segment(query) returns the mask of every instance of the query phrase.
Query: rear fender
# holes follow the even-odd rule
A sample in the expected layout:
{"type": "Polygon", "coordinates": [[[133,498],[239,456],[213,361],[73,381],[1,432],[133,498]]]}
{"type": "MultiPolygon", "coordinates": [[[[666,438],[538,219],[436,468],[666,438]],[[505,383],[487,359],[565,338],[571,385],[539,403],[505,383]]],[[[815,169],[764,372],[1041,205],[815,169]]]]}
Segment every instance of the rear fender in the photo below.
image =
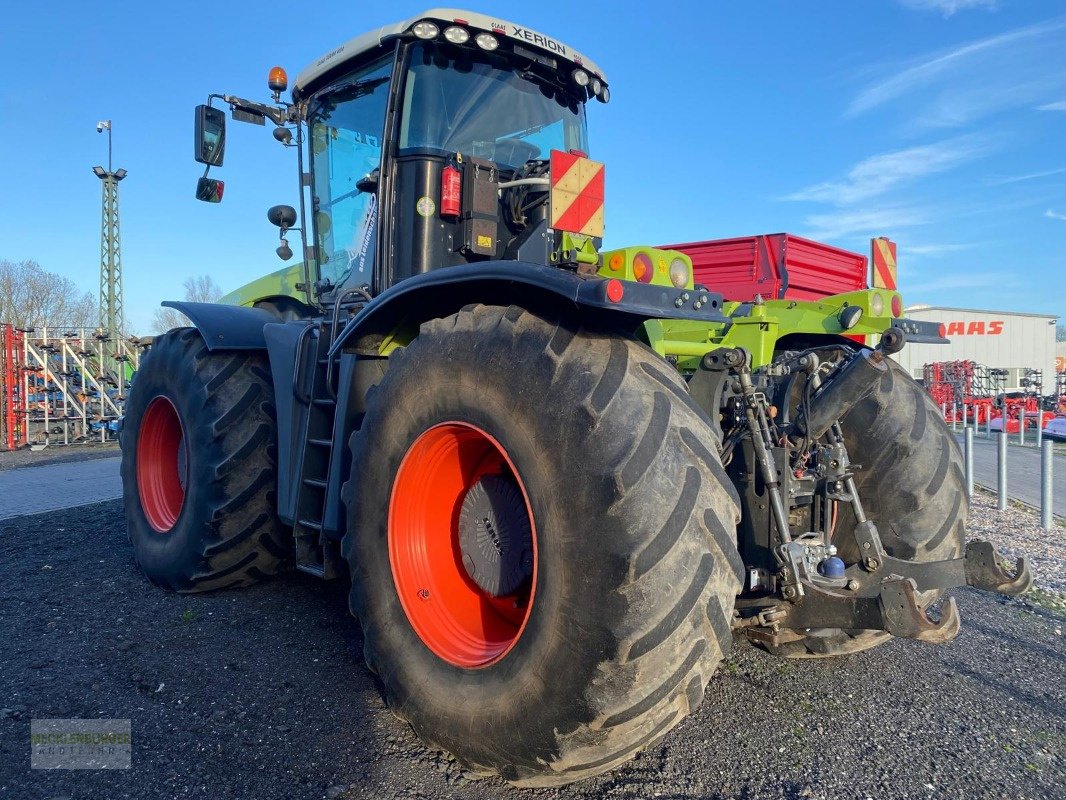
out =
{"type": "Polygon", "coordinates": [[[266,349],[266,344],[263,331],[264,325],[278,322],[278,317],[263,309],[220,304],[178,301],[164,301],[161,305],[175,309],[189,318],[202,335],[209,350],[235,350],[266,349]]]}
{"type": "Polygon", "coordinates": [[[667,287],[581,275],[565,269],[515,261],[492,261],[440,269],[406,279],[374,298],[346,326],[334,342],[333,353],[342,350],[368,355],[385,355],[393,346],[405,344],[414,337],[421,322],[448,316],[469,304],[518,305],[537,314],[561,310],[575,314],[590,324],[633,333],[648,319],[694,320],[705,325],[729,326],[729,320],[722,315],[723,296],[712,292],[667,287]]]}

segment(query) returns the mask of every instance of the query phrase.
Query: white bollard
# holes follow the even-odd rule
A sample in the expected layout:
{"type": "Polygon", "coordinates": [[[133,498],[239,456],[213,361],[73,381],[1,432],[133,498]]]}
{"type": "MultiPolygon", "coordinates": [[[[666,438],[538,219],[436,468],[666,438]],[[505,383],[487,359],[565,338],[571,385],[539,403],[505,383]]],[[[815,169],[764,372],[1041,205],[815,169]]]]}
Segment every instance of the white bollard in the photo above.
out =
{"type": "Polygon", "coordinates": [[[1053,523],[1053,488],[1052,477],[1054,445],[1053,440],[1043,440],[1041,451],[1041,526],[1046,530],[1051,530],[1053,523]]]}
{"type": "Polygon", "coordinates": [[[997,446],[997,488],[998,492],[997,503],[997,507],[999,511],[1005,511],[1007,508],[1007,443],[1006,416],[1004,416],[1004,427],[1000,434],[997,446]]]}
{"type": "Polygon", "coordinates": [[[964,441],[964,456],[966,493],[968,497],[972,499],[973,495],[974,475],[974,461],[973,457],[974,437],[974,429],[968,426],[965,430],[964,441]]]}

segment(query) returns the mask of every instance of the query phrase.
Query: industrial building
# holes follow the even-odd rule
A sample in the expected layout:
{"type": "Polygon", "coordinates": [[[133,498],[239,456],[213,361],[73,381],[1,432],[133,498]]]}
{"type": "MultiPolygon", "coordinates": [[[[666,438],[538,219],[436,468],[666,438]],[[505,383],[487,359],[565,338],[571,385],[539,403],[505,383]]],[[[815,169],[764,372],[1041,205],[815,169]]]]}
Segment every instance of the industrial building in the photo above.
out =
{"type": "Polygon", "coordinates": [[[935,362],[971,360],[987,367],[1008,370],[1005,387],[1009,389],[1019,387],[1027,369],[1037,369],[1043,371],[1043,390],[1045,394],[1054,391],[1056,362],[1056,316],[1031,313],[996,311],[918,305],[907,308],[905,316],[913,319],[940,322],[951,344],[911,344],[895,357],[915,378],[922,379],[924,364],[935,362]]]}

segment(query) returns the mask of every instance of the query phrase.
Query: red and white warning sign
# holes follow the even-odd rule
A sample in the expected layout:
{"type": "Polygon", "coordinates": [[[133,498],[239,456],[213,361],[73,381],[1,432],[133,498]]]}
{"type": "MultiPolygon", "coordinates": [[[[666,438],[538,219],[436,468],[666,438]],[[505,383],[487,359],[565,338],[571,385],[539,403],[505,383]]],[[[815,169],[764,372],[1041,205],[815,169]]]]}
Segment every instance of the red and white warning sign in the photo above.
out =
{"type": "Polygon", "coordinates": [[[554,229],[596,237],[604,236],[604,164],[570,153],[552,150],[550,164],[550,226],[554,229]]]}
{"type": "Polygon", "coordinates": [[[892,290],[897,290],[897,271],[896,244],[886,237],[880,237],[872,239],[872,276],[871,285],[875,288],[880,288],[892,290]]]}

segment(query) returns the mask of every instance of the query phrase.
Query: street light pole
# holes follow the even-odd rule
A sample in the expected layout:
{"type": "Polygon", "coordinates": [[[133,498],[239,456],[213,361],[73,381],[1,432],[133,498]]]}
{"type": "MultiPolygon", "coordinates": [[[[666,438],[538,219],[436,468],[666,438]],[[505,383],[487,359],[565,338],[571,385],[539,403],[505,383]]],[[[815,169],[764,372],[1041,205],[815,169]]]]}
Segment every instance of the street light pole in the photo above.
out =
{"type": "MultiPolygon", "coordinates": [[[[114,170],[112,156],[112,120],[104,120],[97,123],[97,132],[101,133],[106,129],[108,136],[108,168],[97,166],[92,169],[102,182],[100,282],[99,306],[101,334],[111,341],[108,350],[118,350],[118,340],[124,332],[124,305],[121,256],[118,193],[118,183],[128,174],[125,169],[114,170]]],[[[117,374],[121,366],[109,356],[105,359],[107,369],[115,371],[118,385],[122,386],[122,376],[117,374]]]]}

